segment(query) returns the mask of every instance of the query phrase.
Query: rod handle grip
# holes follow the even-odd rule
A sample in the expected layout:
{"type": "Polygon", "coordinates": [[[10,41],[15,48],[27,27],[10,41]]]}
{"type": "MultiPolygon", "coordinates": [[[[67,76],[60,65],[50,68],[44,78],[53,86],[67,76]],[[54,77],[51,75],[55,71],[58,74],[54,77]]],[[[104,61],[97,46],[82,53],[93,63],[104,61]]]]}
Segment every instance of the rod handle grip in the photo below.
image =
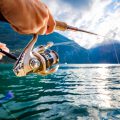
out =
{"type": "Polygon", "coordinates": [[[58,30],[63,31],[67,30],[68,26],[65,22],[57,21],[56,20],[56,25],[55,29],[58,30]]]}

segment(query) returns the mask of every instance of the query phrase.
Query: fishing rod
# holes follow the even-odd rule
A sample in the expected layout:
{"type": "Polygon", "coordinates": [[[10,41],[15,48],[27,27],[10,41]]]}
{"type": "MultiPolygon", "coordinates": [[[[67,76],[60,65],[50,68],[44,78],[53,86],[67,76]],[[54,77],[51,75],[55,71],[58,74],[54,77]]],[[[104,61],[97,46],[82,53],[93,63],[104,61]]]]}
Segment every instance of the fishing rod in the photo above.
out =
{"type": "MultiPolygon", "coordinates": [[[[58,21],[56,21],[56,25],[55,29],[58,30],[63,31],[67,31],[68,30],[78,32],[82,32],[94,35],[99,36],[100,36],[102,35],[99,35],[99,34],[88,31],[81,29],[80,29],[76,27],[71,26],[64,22],[58,21]]],[[[102,36],[102,37],[103,37],[104,36],[102,36]]]]}

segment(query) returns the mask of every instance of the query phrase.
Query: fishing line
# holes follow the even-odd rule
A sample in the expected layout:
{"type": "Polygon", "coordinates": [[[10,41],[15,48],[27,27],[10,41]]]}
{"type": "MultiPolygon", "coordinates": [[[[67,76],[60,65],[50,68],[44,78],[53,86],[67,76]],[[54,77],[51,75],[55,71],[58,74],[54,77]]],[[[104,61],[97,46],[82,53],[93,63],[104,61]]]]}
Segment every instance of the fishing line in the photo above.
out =
{"type": "Polygon", "coordinates": [[[115,44],[113,40],[114,38],[114,34],[111,38],[106,36],[100,36],[103,37],[105,39],[107,39],[111,41],[112,43],[115,54],[118,65],[120,63],[119,60],[118,54],[116,49],[115,44]]]}
{"type": "MultiPolygon", "coordinates": [[[[107,39],[111,40],[115,54],[118,65],[120,63],[117,51],[115,45],[115,44],[113,40],[115,38],[115,34],[113,34],[112,38],[106,37],[107,39]]],[[[113,31],[113,33],[114,33],[114,32],[113,31]]]]}
{"type": "MultiPolygon", "coordinates": [[[[105,38],[103,39],[107,39],[111,40],[111,41],[113,45],[113,47],[115,54],[118,65],[120,63],[119,60],[118,54],[116,49],[115,44],[113,41],[114,37],[109,38],[111,37],[109,37],[96,34],[93,35],[97,36],[105,38]]],[[[53,46],[65,45],[72,44],[74,44],[74,42],[63,42],[61,43],[57,43],[53,46]]],[[[87,52],[88,56],[88,60],[91,64],[92,63],[90,59],[90,55],[88,50],[87,52]]],[[[72,45],[70,46],[75,46],[73,45],[72,45]]]]}
{"type": "Polygon", "coordinates": [[[113,46],[115,53],[117,60],[117,61],[119,65],[119,60],[117,52],[115,45],[115,44],[112,39],[113,46]]]}
{"type": "Polygon", "coordinates": [[[11,53],[21,52],[23,49],[17,49],[15,50],[11,50],[11,53]]]}
{"type": "Polygon", "coordinates": [[[61,43],[56,43],[52,46],[58,46],[62,45],[75,44],[74,42],[63,42],[61,43]]]}
{"type": "MultiPolygon", "coordinates": [[[[119,60],[118,54],[114,43],[112,38],[111,38],[104,36],[100,35],[96,35],[96,36],[100,36],[104,38],[104,39],[108,39],[111,40],[111,41],[113,45],[114,50],[116,58],[118,63],[120,63],[119,60]]],[[[74,43],[75,45],[75,42],[74,41],[70,41],[68,42],[64,42],[56,43],[52,46],[60,46],[60,45],[72,46],[76,48],[78,47],[75,47],[74,43]],[[70,45],[70,44],[71,44],[72,45],[70,45]]],[[[17,57],[11,54],[8,54],[9,57],[13,59],[17,59],[17,57]]],[[[21,50],[23,49],[19,49],[17,50],[13,50],[12,53],[19,52],[23,51],[21,50]]],[[[88,57],[88,61],[91,63],[89,51],[87,51],[88,57]]],[[[54,36],[57,38],[60,38],[56,36],[54,36]]],[[[1,53],[1,48],[0,51],[1,53]]],[[[16,40],[16,37],[15,38],[16,40]]],[[[77,50],[76,49],[76,51],[77,51],[77,50]]]]}
{"type": "MultiPolygon", "coordinates": [[[[54,44],[54,46],[58,46],[62,45],[69,46],[73,46],[75,50],[76,53],[79,51],[75,49],[77,49],[74,44],[76,43],[74,42],[61,42],[63,43],[58,43],[54,44]],[[73,45],[68,45],[71,44],[73,45]]],[[[89,63],[91,63],[89,51],[87,51],[88,59],[89,63]]]]}

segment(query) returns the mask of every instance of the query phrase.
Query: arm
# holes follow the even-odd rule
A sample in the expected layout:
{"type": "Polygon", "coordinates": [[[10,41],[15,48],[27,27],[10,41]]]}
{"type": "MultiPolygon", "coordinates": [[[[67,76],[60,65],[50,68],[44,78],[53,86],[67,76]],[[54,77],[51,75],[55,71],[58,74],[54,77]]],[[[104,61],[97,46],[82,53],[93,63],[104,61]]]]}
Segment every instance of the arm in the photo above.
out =
{"type": "Polygon", "coordinates": [[[55,25],[56,23],[51,14],[47,6],[40,0],[0,0],[0,20],[3,21],[8,21],[10,25],[11,25],[13,29],[21,34],[47,34],[52,33],[55,28],[55,25]]]}

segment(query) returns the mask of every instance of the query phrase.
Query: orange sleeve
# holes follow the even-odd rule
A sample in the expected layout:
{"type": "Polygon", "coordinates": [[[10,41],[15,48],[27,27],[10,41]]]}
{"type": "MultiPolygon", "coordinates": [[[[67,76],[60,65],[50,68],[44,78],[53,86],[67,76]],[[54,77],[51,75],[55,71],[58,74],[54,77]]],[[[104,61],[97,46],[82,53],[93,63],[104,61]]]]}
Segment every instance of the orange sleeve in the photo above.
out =
{"type": "Polygon", "coordinates": [[[0,11],[5,18],[11,25],[14,30],[22,34],[33,34],[38,33],[43,26],[42,22],[43,22],[41,15],[42,13],[42,16],[46,16],[46,14],[47,14],[45,10],[46,10],[44,4],[42,4],[41,0],[0,0],[0,11]]]}

